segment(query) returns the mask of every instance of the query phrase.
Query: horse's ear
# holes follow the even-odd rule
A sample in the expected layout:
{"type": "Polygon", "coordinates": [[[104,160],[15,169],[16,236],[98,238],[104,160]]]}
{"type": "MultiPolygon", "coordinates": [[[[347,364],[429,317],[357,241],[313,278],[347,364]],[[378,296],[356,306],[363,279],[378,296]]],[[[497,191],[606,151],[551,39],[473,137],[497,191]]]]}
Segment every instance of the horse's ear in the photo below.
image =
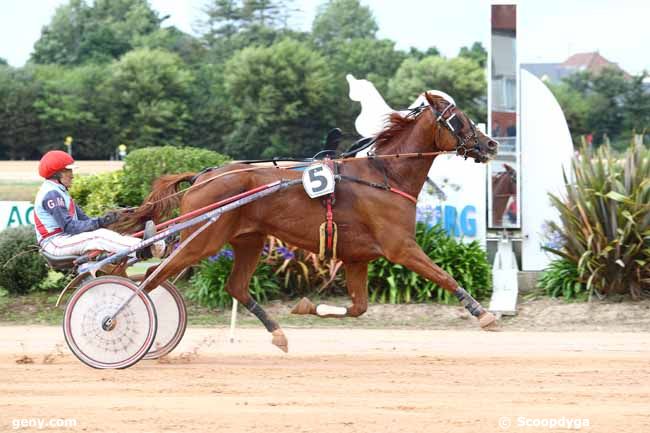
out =
{"type": "Polygon", "coordinates": [[[424,93],[425,98],[426,98],[429,103],[429,104],[433,104],[436,96],[441,98],[445,100],[451,104],[456,105],[455,101],[451,96],[444,92],[437,90],[431,90],[429,91],[424,93]]]}

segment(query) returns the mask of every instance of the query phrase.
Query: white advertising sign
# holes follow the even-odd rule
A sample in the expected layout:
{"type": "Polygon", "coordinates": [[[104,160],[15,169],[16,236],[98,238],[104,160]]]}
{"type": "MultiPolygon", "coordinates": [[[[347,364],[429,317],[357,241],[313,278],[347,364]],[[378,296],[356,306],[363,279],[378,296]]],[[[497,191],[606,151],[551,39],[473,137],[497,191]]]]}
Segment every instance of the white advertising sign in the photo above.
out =
{"type": "Polygon", "coordinates": [[[563,111],[552,93],[542,81],[527,71],[521,69],[521,115],[522,167],[526,167],[522,174],[522,233],[523,237],[522,250],[522,271],[539,271],[547,267],[553,256],[541,249],[546,242],[544,227],[547,221],[559,221],[559,214],[551,204],[548,193],[561,194],[564,190],[563,169],[570,173],[573,144],[563,111]]]}
{"type": "Polygon", "coordinates": [[[33,218],[33,205],[31,202],[23,201],[0,201],[0,231],[10,227],[17,227],[23,225],[34,225],[33,218]]]}
{"type": "Polygon", "coordinates": [[[418,209],[417,214],[418,220],[433,224],[439,224],[446,230],[448,234],[465,242],[477,241],[484,249],[486,245],[486,205],[485,201],[486,187],[485,179],[486,173],[486,164],[476,164],[472,159],[465,160],[457,155],[441,155],[436,158],[429,173],[429,178],[418,198],[418,209]]]}

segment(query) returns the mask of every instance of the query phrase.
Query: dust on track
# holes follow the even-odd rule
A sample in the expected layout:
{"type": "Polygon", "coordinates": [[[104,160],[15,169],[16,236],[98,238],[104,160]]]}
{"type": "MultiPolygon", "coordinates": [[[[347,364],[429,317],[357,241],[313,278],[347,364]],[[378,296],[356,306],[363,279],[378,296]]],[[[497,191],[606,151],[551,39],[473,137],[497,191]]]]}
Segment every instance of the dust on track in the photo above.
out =
{"type": "Polygon", "coordinates": [[[14,418],[75,418],[78,426],[64,431],[135,432],[245,432],[500,432],[499,418],[508,417],[513,425],[506,431],[552,431],[543,427],[517,427],[518,417],[588,420],[590,432],[650,432],[650,370],[647,359],[650,354],[650,333],[568,332],[508,332],[335,329],[285,329],[291,347],[288,356],[271,346],[269,335],[261,329],[238,329],[235,343],[230,343],[225,328],[190,328],[179,348],[163,361],[143,361],[127,370],[94,370],[78,362],[64,347],[60,327],[0,327],[0,431],[11,430],[14,418]],[[22,357],[29,357],[34,363],[15,363],[22,357]]]}

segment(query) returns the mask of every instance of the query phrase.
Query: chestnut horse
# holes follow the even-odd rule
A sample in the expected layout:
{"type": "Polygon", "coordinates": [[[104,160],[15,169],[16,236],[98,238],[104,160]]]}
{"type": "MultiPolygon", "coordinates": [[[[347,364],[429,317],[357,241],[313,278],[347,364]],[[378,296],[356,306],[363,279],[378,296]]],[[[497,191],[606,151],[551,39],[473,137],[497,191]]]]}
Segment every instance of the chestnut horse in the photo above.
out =
{"type": "Polygon", "coordinates": [[[504,221],[503,221],[506,208],[511,198],[516,199],[517,191],[517,177],[516,170],[508,164],[504,163],[503,166],[505,171],[492,176],[493,225],[500,226],[504,225],[504,221]]]}
{"type": "MultiPolygon", "coordinates": [[[[310,314],[325,317],[361,316],[368,308],[367,267],[369,262],[380,257],[404,266],[454,294],[485,329],[493,326],[497,320],[475,300],[446,272],[430,260],[415,240],[416,206],[414,199],[422,188],[436,154],[450,152],[485,163],[496,154],[497,143],[476,129],[472,121],[452,103],[439,96],[426,94],[428,104],[413,110],[407,115],[392,113],[388,127],[377,136],[374,153],[378,158],[352,158],[335,160],[341,177],[335,190],[334,220],[338,227],[337,257],[343,262],[348,292],[353,303],[345,308],[313,303],[304,297],[291,311],[296,314],[310,314]],[[423,153],[405,157],[405,153],[423,153]],[[402,157],[381,157],[397,154],[402,157]],[[393,190],[385,189],[387,183],[393,190]],[[400,189],[401,195],[393,192],[400,189]]],[[[288,243],[312,252],[319,252],[319,226],[324,222],[326,211],[320,199],[310,199],[301,186],[296,185],[228,212],[194,239],[165,266],[146,287],[156,287],[160,282],[202,259],[215,254],[228,242],[233,247],[234,263],[225,290],[259,318],[272,335],[272,343],[287,352],[288,342],[279,325],[250,296],[249,283],[260,258],[267,234],[272,235],[288,243]]],[[[142,206],[124,218],[120,227],[136,228],[148,219],[159,220],[180,203],[181,215],[215,202],[277,180],[300,179],[300,171],[261,167],[255,170],[226,173],[241,169],[251,169],[250,165],[233,163],[201,174],[194,180],[195,173],[163,176],[154,183],[153,191],[142,206]],[[173,194],[183,180],[196,182],[181,196],[173,194]]],[[[184,230],[180,239],[186,239],[197,227],[184,230]]]]}

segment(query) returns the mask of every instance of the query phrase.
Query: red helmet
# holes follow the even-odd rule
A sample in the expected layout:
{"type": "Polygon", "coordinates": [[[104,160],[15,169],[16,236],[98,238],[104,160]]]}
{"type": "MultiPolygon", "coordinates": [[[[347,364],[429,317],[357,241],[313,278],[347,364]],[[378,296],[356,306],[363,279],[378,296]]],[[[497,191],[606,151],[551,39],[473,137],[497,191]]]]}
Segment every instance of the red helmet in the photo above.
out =
{"type": "Polygon", "coordinates": [[[38,170],[41,177],[48,179],[58,172],[66,169],[70,169],[74,168],[74,159],[66,152],[58,150],[54,150],[46,153],[40,160],[38,170]]]}

